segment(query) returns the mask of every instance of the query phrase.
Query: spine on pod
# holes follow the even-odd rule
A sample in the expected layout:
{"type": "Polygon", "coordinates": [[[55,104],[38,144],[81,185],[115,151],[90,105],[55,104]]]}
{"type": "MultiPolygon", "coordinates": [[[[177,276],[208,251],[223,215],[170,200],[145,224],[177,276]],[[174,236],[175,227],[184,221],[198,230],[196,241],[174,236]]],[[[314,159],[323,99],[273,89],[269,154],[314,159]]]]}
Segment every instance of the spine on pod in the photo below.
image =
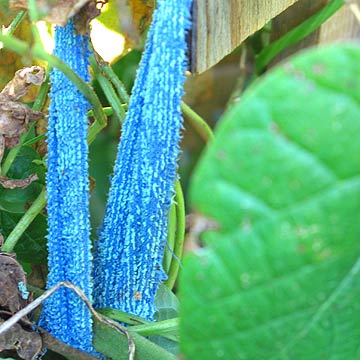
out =
{"type": "Polygon", "coordinates": [[[154,300],[159,283],[166,278],[162,268],[162,260],[166,243],[168,214],[173,196],[179,150],[180,132],[182,127],[181,100],[183,93],[184,73],[186,69],[186,33],[190,25],[190,14],[191,0],[158,0],[147,42],[135,83],[126,121],[123,127],[105,215],[95,248],[94,275],[94,299],[96,307],[111,307],[152,320],[155,310],[154,300]]]}
{"type": "MultiPolygon", "coordinates": [[[[76,285],[82,289],[87,297],[91,297],[92,286],[91,277],[91,265],[92,259],[90,237],[89,203],[88,156],[87,133],[87,112],[89,105],[87,101],[72,82],[62,73],[55,68],[51,74],[51,86],[47,141],[48,145],[47,174],[48,248],[49,253],[48,260],[49,271],[47,285],[48,289],[61,281],[66,280],[76,285]]],[[[41,316],[40,324],[53,335],[68,344],[84,351],[92,352],[92,325],[90,312],[72,290],[62,288],[45,302],[41,316]]],[[[66,63],[81,77],[86,81],[90,81],[89,70],[89,61],[88,36],[76,34],[71,20],[63,27],[56,27],[55,40],[55,54],[66,63]]]]}

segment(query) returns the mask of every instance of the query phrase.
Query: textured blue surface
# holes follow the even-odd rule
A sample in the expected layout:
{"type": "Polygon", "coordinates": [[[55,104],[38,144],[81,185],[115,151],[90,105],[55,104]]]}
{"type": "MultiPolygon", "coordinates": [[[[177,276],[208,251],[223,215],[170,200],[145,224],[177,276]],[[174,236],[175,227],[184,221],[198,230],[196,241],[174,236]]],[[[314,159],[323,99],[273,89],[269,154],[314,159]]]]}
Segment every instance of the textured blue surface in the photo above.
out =
{"type": "MultiPolygon", "coordinates": [[[[78,286],[83,290],[87,297],[91,297],[91,265],[92,259],[90,237],[89,206],[89,183],[88,178],[87,111],[89,106],[86,100],[73,84],[57,68],[51,72],[51,86],[48,131],[47,136],[48,148],[47,171],[48,215],[48,245],[49,255],[48,259],[49,271],[47,289],[61,281],[66,280],[78,286]]],[[[90,313],[84,304],[72,290],[63,288],[59,290],[46,301],[42,312],[40,324],[53,335],[68,344],[86,351],[92,351],[92,325],[90,313]]],[[[55,54],[65,62],[80,76],[86,81],[90,80],[88,68],[88,61],[89,53],[87,36],[75,35],[72,23],[70,22],[64,27],[57,27],[55,37],[55,54]]]]}
{"type": "Polygon", "coordinates": [[[166,243],[168,215],[173,195],[173,185],[175,181],[182,119],[180,106],[183,93],[184,73],[186,69],[186,33],[190,25],[190,14],[191,0],[158,0],[147,42],[131,98],[127,118],[123,127],[104,220],[96,246],[94,266],[94,299],[96,307],[111,307],[149,319],[153,318],[155,310],[154,300],[158,286],[166,277],[162,269],[162,260],[166,243]]]}

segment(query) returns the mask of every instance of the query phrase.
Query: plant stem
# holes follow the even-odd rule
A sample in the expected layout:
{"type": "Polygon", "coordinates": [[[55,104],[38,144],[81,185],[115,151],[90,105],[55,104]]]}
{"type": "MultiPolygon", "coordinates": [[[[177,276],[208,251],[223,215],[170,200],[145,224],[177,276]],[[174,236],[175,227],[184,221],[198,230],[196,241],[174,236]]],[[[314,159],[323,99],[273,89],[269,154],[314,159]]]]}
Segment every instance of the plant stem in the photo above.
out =
{"type": "Polygon", "coordinates": [[[116,321],[125,323],[129,325],[133,325],[146,324],[151,323],[151,321],[145,319],[132,314],[127,313],[116,309],[108,308],[97,308],[97,312],[116,321]]]}
{"type": "Polygon", "coordinates": [[[185,207],[184,198],[180,182],[178,179],[175,183],[175,201],[177,205],[176,208],[176,221],[177,219],[176,228],[176,234],[173,255],[168,275],[168,279],[165,281],[165,285],[170,289],[173,288],[177,278],[180,266],[180,262],[182,257],[183,251],[185,232],[185,207]]]}
{"type": "MultiPolygon", "coordinates": [[[[103,107],[102,109],[104,113],[107,117],[113,115],[114,113],[114,109],[113,111],[112,107],[103,107]]],[[[87,114],[88,117],[94,117],[94,113],[93,110],[89,110],[87,114]]],[[[125,106],[123,103],[122,105],[123,109],[125,106]]]]}
{"type": "Polygon", "coordinates": [[[130,97],[124,85],[118,77],[111,66],[93,49],[94,55],[94,57],[97,63],[98,67],[98,68],[103,76],[105,75],[115,88],[121,101],[126,104],[126,107],[128,105],[130,98],[130,97]]]}
{"type": "Polygon", "coordinates": [[[130,99],[130,97],[124,85],[120,80],[112,68],[108,63],[104,62],[100,65],[102,70],[109,79],[114,86],[120,98],[123,103],[128,104],[130,99]]]}
{"type": "Polygon", "coordinates": [[[24,19],[26,15],[26,11],[20,11],[16,16],[9,26],[5,29],[4,33],[10,35],[12,35],[23,20],[24,19]]]}
{"type": "Polygon", "coordinates": [[[205,142],[212,140],[214,136],[212,131],[210,127],[202,117],[200,116],[186,104],[183,101],[181,107],[184,114],[191,125],[198,133],[202,138],[205,142]]]}
{"type": "Polygon", "coordinates": [[[167,334],[170,332],[177,331],[179,326],[179,318],[171,318],[173,319],[169,319],[157,322],[154,322],[147,324],[132,326],[128,328],[129,332],[135,332],[143,336],[158,335],[162,335],[167,334]]]}
{"type": "Polygon", "coordinates": [[[42,44],[42,42],[40,34],[36,26],[36,23],[39,19],[39,17],[36,5],[36,1],[34,0],[28,0],[28,12],[29,14],[31,31],[34,39],[35,44],[42,44]]]}
{"type": "Polygon", "coordinates": [[[11,35],[7,34],[6,35],[1,32],[0,33],[0,40],[3,44],[4,48],[6,48],[20,55],[30,55],[30,49],[28,45],[25,41],[20,40],[15,37],[11,35]]]}
{"type": "Polygon", "coordinates": [[[144,336],[155,335],[161,335],[169,339],[174,341],[178,341],[177,337],[170,333],[178,330],[179,318],[169,319],[157,322],[152,322],[134,315],[130,314],[114,309],[105,308],[97,309],[96,311],[103,315],[114,320],[128,324],[133,326],[128,327],[129,332],[133,332],[132,331],[144,336]]]}
{"type": "Polygon", "coordinates": [[[268,46],[264,48],[256,58],[256,68],[258,73],[261,73],[273,58],[286,48],[304,38],[313,32],[318,28],[329,18],[344,5],[344,0],[331,0],[321,9],[316,13],[297,26],[280,38],[272,43],[268,46]]]}
{"type": "Polygon", "coordinates": [[[23,143],[23,146],[28,146],[36,143],[43,139],[45,139],[46,136],[45,133],[43,134],[41,134],[32,138],[28,140],[23,143]]]}
{"type": "Polygon", "coordinates": [[[5,241],[2,247],[2,251],[9,252],[13,252],[15,246],[20,238],[24,232],[35,218],[42,210],[46,203],[46,191],[45,186],[31,206],[23,216],[9,235],[5,241]]]}
{"type": "Polygon", "coordinates": [[[115,115],[118,119],[121,125],[124,122],[126,114],[118,97],[111,83],[107,78],[103,76],[99,65],[94,55],[90,56],[90,63],[94,72],[95,76],[104,92],[105,95],[110,104],[113,109],[115,115]]]}
{"type": "Polygon", "coordinates": [[[165,249],[163,261],[163,267],[166,274],[169,274],[170,267],[173,255],[174,248],[175,244],[176,228],[177,219],[176,221],[176,206],[177,206],[175,202],[174,201],[171,205],[169,216],[168,226],[168,230],[167,243],[165,249]]]}

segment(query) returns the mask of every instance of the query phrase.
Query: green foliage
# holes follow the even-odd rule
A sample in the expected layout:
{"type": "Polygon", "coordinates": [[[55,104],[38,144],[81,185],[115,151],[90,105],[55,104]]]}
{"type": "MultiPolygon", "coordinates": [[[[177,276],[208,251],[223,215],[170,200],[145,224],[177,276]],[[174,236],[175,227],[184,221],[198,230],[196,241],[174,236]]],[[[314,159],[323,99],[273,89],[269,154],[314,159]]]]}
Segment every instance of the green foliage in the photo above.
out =
{"type": "MultiPolygon", "coordinates": [[[[178,338],[174,329],[177,330],[178,300],[168,287],[161,285],[156,297],[156,305],[158,310],[155,316],[156,322],[153,323],[147,320],[112,309],[100,309],[100,313],[114,320],[120,321],[127,324],[136,325],[128,327],[130,335],[134,340],[137,350],[140,345],[140,352],[137,359],[148,359],[152,353],[155,359],[173,359],[172,354],[178,353],[178,338]],[[148,336],[148,340],[146,340],[139,334],[148,336]]],[[[100,323],[95,322],[95,331],[97,332],[95,338],[95,344],[96,348],[107,356],[117,356],[116,359],[122,359],[127,352],[128,344],[126,337],[124,335],[118,334],[115,331],[100,323]],[[104,344],[107,338],[119,339],[120,344],[116,350],[112,345],[104,344]]]]}
{"type": "MultiPolygon", "coordinates": [[[[159,287],[156,298],[156,306],[158,310],[154,317],[157,322],[175,318],[178,316],[178,306],[179,306],[177,297],[173,294],[169,288],[164,285],[159,287]]],[[[174,354],[178,353],[178,340],[177,332],[170,332],[170,339],[159,335],[153,335],[149,337],[149,340],[160,346],[169,352],[174,354]]]]}
{"type": "MultiPolygon", "coordinates": [[[[16,245],[15,252],[20,263],[39,264],[46,264],[47,258],[46,240],[47,228],[46,216],[39,214],[32,223],[32,226],[25,230],[16,245]]],[[[21,218],[21,214],[15,214],[3,211],[0,211],[0,215],[1,233],[6,237],[9,235],[21,218]]]]}
{"type": "MultiPolygon", "coordinates": [[[[102,353],[108,358],[119,360],[126,360],[129,358],[128,351],[128,342],[126,337],[105,325],[95,320],[94,327],[94,345],[97,350],[102,353]]],[[[131,335],[135,343],[136,351],[135,360],[175,360],[176,357],[160,347],[143,337],[133,333],[131,335]]]]}
{"type": "Polygon", "coordinates": [[[38,174],[39,180],[31,184],[24,189],[10,189],[0,188],[0,209],[10,212],[17,213],[24,213],[26,203],[34,201],[36,197],[40,192],[45,181],[45,170],[44,166],[37,164],[36,160],[40,160],[41,158],[39,154],[35,150],[27,146],[23,146],[18,155],[14,161],[7,175],[13,179],[23,179],[33,174],[38,174]]]}
{"type": "Polygon", "coordinates": [[[357,135],[360,130],[360,47],[353,45],[330,47],[309,52],[276,69],[248,90],[241,100],[224,117],[216,132],[215,140],[207,150],[194,176],[191,191],[192,203],[196,210],[216,221],[220,229],[203,235],[207,247],[197,254],[187,257],[181,279],[181,324],[182,350],[188,359],[359,359],[360,324],[359,297],[360,247],[359,242],[360,224],[357,218],[360,210],[360,142],[357,135]]]}
{"type": "MultiPolygon", "coordinates": [[[[132,316],[128,320],[128,315],[115,310],[103,310],[102,313],[114,319],[131,323],[145,323],[142,327],[142,331],[151,336],[147,339],[136,333],[142,333],[138,326],[132,330],[131,326],[127,329],[135,343],[136,349],[136,354],[135,359],[148,360],[165,360],[176,359],[171,353],[177,353],[177,343],[174,339],[174,334],[169,333],[167,337],[156,335],[160,330],[161,326],[157,326],[161,321],[170,319],[177,316],[178,301],[176,297],[167,287],[163,285],[159,289],[156,299],[156,303],[158,310],[155,316],[158,323],[154,323],[132,316]],[[153,328],[146,331],[146,323],[153,328]]],[[[124,359],[128,359],[128,342],[126,337],[118,333],[114,330],[103,324],[95,320],[95,324],[94,328],[95,334],[94,343],[96,349],[108,357],[118,360],[124,359]]]]}
{"type": "Polygon", "coordinates": [[[256,60],[256,66],[259,71],[263,71],[272,59],[290,46],[298,42],[315,31],[345,4],[343,0],[332,0],[315,14],[287,33],[279,39],[270,44],[261,51],[256,60]]]}

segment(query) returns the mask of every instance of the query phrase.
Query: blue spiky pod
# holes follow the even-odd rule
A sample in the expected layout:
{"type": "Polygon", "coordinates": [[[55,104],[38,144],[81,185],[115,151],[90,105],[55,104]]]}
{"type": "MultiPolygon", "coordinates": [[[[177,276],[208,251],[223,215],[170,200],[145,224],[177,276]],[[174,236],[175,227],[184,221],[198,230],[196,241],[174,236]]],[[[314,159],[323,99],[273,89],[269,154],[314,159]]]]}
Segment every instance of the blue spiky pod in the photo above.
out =
{"type": "Polygon", "coordinates": [[[111,307],[152,320],[155,310],[154,300],[158,286],[166,277],[162,269],[162,260],[166,243],[168,215],[173,195],[179,150],[180,132],[182,127],[181,100],[183,93],[184,73],[186,69],[186,33],[190,25],[190,14],[191,0],[159,0],[153,16],[153,22],[150,28],[147,42],[135,83],[126,120],[122,132],[104,219],[95,250],[94,267],[94,300],[97,307],[111,307]]]}
{"type": "MultiPolygon", "coordinates": [[[[73,83],[62,73],[58,69],[54,69],[51,74],[51,87],[47,137],[48,149],[47,165],[48,169],[46,180],[47,184],[48,240],[48,261],[49,271],[47,283],[47,289],[61,281],[66,280],[76,285],[82,289],[87,297],[91,297],[92,286],[91,279],[91,265],[92,259],[90,237],[89,206],[88,156],[87,133],[88,126],[87,115],[89,104],[73,83]]],[[[82,301],[72,290],[61,288],[45,302],[42,312],[40,324],[53,335],[68,344],[85,351],[92,351],[92,325],[90,313],[82,301]]],[[[86,81],[90,80],[88,65],[89,53],[88,47],[89,37],[75,34],[74,25],[70,21],[63,27],[57,27],[55,35],[55,54],[72,68],[78,75],[86,81]]]]}

